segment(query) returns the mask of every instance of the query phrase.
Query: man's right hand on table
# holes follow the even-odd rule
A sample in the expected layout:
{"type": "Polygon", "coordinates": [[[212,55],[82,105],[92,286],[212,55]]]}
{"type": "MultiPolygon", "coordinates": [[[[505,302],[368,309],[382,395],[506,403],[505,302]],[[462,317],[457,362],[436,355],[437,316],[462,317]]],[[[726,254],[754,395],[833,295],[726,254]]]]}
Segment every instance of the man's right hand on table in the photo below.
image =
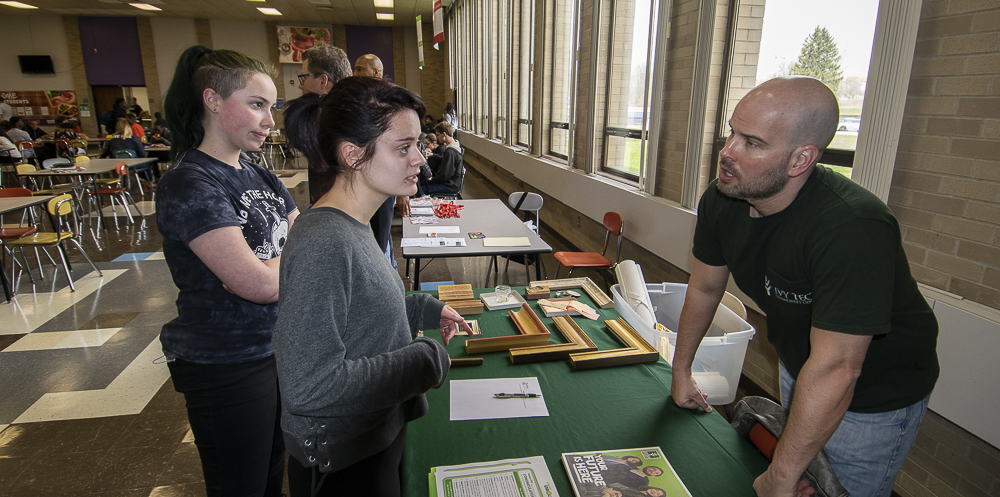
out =
{"type": "Polygon", "coordinates": [[[712,412],[712,408],[707,401],[707,394],[703,394],[690,373],[685,374],[675,370],[672,377],[671,392],[671,396],[676,404],[682,408],[691,409],[703,408],[707,412],[712,412]]]}

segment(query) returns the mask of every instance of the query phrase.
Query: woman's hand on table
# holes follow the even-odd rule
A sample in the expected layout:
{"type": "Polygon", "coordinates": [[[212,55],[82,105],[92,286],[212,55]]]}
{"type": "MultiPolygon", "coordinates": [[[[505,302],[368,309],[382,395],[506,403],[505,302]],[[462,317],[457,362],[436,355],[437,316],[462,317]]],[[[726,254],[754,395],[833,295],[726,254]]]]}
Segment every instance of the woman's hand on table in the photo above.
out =
{"type": "Polygon", "coordinates": [[[446,305],[441,311],[440,324],[440,329],[443,342],[446,347],[452,338],[461,330],[466,332],[467,336],[473,336],[472,329],[461,315],[451,307],[446,305]]]}

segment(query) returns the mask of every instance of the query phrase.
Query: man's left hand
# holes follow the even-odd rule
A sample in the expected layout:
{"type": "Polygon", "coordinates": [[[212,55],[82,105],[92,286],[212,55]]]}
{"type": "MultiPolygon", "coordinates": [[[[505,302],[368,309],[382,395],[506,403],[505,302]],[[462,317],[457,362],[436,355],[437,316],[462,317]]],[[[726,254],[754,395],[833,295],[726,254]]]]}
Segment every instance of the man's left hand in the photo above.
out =
{"type": "Polygon", "coordinates": [[[795,483],[794,479],[790,481],[782,481],[775,476],[773,471],[769,469],[756,479],[753,485],[754,489],[758,496],[763,497],[811,497],[815,491],[809,484],[808,480],[802,480],[795,483]]]}

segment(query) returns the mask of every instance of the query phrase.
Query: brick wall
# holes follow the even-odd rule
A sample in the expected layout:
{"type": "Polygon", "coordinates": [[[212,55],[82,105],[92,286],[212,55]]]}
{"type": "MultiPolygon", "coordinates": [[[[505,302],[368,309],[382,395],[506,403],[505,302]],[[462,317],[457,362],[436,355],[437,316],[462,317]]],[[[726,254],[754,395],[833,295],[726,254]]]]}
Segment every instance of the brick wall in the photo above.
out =
{"type": "Polygon", "coordinates": [[[421,94],[427,108],[427,113],[436,119],[441,119],[447,102],[454,102],[454,94],[449,85],[449,71],[447,54],[454,34],[446,31],[444,41],[439,44],[440,50],[435,50],[433,46],[433,24],[429,22],[423,22],[423,33],[425,66],[423,70],[419,71],[421,94]]]}
{"type": "MultiPolygon", "coordinates": [[[[1000,6],[996,2],[957,0],[928,0],[923,2],[903,123],[888,204],[898,218],[912,271],[917,280],[994,308],[1000,308],[1000,160],[1000,38],[1000,6]]],[[[933,412],[928,412],[914,447],[896,481],[896,491],[902,496],[1000,496],[1000,451],[933,412]]]]}
{"type": "Polygon", "coordinates": [[[393,50],[394,82],[401,86],[406,86],[405,52],[405,39],[404,28],[400,27],[392,27],[393,41],[393,50]]]}
{"type": "Polygon", "coordinates": [[[655,195],[680,203],[683,182],[684,160],[688,127],[695,46],[697,33],[699,0],[677,0],[673,6],[671,14],[669,47],[666,56],[658,59],[667,63],[665,89],[660,96],[660,104],[662,108],[662,132],[659,138],[658,162],[656,166],[655,195]]]}
{"type": "Polygon", "coordinates": [[[98,116],[91,91],[87,80],[86,71],[79,31],[79,25],[77,16],[62,16],[70,64],[72,68],[73,86],[77,92],[78,102],[89,102],[91,117],[80,116],[80,126],[84,134],[95,138],[99,132],[97,120],[98,116]]]}
{"type": "Polygon", "coordinates": [[[1000,308],[1000,144],[1000,9],[996,2],[939,1],[924,1],[889,202],[901,225],[905,246],[914,276],[922,282],[994,308],[1000,308]]]}
{"type": "Polygon", "coordinates": [[[150,97],[143,104],[151,118],[153,113],[161,111],[162,100],[161,95],[166,92],[161,92],[159,81],[156,59],[155,48],[150,18],[146,17],[136,17],[137,25],[143,69],[146,85],[147,94],[150,97]],[[152,99],[152,103],[147,101],[152,99]]]}

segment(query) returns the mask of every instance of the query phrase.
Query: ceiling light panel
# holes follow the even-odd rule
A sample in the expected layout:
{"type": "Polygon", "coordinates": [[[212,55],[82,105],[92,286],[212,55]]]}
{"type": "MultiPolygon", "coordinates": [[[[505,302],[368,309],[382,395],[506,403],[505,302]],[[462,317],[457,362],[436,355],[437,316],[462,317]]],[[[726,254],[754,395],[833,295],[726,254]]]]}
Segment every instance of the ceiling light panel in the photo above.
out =
{"type": "Polygon", "coordinates": [[[394,20],[394,14],[390,13],[376,13],[376,19],[381,20],[394,20]]]}
{"type": "Polygon", "coordinates": [[[130,3],[129,5],[142,10],[151,11],[161,11],[162,9],[146,3],[130,3]]]}
{"type": "Polygon", "coordinates": [[[23,9],[39,9],[36,6],[30,5],[15,1],[0,1],[0,4],[5,5],[11,7],[23,9]]]}
{"type": "Polygon", "coordinates": [[[393,8],[394,0],[374,0],[374,7],[379,8],[389,8],[389,9],[393,8]]]}
{"type": "Polygon", "coordinates": [[[272,8],[260,7],[258,7],[257,10],[266,15],[273,15],[278,16],[282,15],[282,13],[276,9],[272,8]]]}

